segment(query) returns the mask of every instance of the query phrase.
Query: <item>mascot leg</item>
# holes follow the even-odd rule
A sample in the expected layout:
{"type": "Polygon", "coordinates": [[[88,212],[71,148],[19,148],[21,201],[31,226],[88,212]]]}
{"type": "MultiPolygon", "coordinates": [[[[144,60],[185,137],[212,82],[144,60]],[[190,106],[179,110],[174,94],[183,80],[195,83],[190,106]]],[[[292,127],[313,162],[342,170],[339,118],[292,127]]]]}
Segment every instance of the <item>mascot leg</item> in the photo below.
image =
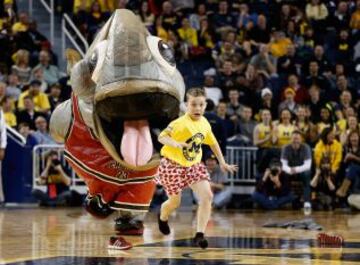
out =
{"type": "Polygon", "coordinates": [[[118,216],[115,220],[115,231],[120,235],[143,235],[144,228],[143,221],[145,214],[134,213],[127,211],[118,211],[118,216]]]}

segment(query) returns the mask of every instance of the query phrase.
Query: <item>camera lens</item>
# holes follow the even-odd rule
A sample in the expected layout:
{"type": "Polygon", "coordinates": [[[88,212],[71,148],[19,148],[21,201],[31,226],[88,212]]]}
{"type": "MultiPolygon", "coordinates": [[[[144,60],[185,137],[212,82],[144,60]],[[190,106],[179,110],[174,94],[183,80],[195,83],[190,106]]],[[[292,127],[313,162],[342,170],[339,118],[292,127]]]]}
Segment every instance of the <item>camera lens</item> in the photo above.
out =
{"type": "Polygon", "coordinates": [[[270,171],[271,175],[277,175],[279,171],[277,168],[271,168],[270,171]]]}

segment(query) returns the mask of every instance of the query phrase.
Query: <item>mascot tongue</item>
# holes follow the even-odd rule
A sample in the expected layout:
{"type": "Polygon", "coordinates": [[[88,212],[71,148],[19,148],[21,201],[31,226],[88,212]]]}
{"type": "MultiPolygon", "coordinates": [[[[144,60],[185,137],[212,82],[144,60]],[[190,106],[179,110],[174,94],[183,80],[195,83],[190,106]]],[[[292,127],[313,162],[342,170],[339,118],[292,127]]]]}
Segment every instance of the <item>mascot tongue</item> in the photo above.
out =
{"type": "Polygon", "coordinates": [[[150,131],[149,125],[147,120],[139,120],[135,121],[124,121],[124,131],[121,142],[120,150],[123,157],[126,162],[131,165],[136,166],[140,166],[144,165],[151,159],[153,152],[153,146],[150,131]]]}

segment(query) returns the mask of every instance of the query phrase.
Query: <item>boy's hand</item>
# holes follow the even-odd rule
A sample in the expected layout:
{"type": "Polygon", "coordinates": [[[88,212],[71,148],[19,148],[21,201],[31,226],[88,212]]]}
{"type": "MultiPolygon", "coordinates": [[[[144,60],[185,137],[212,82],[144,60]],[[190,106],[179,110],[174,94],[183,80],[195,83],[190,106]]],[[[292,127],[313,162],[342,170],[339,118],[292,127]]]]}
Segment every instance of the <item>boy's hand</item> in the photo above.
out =
{"type": "Polygon", "coordinates": [[[230,165],[226,163],[222,164],[221,163],[220,167],[222,171],[232,173],[232,174],[236,172],[237,172],[238,168],[238,166],[236,165],[230,165]]]}

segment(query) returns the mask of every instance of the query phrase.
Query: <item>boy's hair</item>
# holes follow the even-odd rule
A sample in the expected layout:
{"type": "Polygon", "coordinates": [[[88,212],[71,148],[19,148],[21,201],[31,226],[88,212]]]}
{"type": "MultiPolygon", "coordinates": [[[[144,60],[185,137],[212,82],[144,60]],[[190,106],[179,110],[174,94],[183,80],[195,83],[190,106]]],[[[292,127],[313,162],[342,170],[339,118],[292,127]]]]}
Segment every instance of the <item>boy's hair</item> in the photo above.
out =
{"type": "Polygon", "coordinates": [[[190,88],[186,93],[186,100],[188,100],[189,96],[196,97],[205,97],[206,99],[206,93],[204,89],[203,88],[195,87],[194,88],[190,88]]]}

